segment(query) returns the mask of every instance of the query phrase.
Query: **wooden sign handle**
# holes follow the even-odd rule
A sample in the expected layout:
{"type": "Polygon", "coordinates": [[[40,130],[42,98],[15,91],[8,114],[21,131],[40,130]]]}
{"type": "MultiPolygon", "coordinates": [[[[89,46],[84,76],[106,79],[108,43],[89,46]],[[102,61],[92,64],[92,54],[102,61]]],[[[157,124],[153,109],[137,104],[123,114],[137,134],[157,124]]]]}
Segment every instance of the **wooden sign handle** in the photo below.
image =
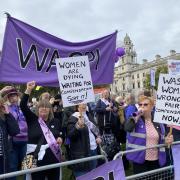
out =
{"type": "MultiPolygon", "coordinates": [[[[172,135],[172,129],[174,128],[170,127],[169,131],[168,136],[172,135]]],[[[171,145],[169,143],[168,147],[169,149],[171,145]]]]}

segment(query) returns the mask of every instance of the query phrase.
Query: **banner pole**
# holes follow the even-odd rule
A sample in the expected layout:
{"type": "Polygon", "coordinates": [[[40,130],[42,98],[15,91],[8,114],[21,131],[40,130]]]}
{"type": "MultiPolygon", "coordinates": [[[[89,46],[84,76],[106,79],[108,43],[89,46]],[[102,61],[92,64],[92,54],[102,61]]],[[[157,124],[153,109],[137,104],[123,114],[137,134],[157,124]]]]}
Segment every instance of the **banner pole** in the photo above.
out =
{"type": "Polygon", "coordinates": [[[12,16],[8,13],[8,12],[4,12],[4,13],[7,17],[8,18],[12,16]]]}
{"type": "MultiPolygon", "coordinates": [[[[171,126],[169,130],[168,136],[172,135],[172,131],[173,127],[171,126]]],[[[168,145],[168,147],[169,149],[171,145],[168,145]]]]}

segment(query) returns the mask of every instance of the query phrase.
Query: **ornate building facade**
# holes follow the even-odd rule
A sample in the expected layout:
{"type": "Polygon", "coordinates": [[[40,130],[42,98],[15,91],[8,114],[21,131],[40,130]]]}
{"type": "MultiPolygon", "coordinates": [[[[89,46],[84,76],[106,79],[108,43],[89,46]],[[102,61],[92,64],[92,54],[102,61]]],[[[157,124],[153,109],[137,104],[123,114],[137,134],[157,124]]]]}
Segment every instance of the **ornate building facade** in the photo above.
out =
{"type": "Polygon", "coordinates": [[[118,64],[115,68],[114,73],[114,81],[112,85],[111,86],[111,91],[121,96],[125,96],[128,93],[133,93],[137,96],[138,92],[145,89],[145,85],[146,75],[150,74],[150,70],[151,68],[156,69],[157,67],[167,65],[167,60],[170,59],[180,59],[180,53],[176,53],[176,51],[174,50],[170,50],[170,54],[166,57],[161,57],[160,55],[156,55],[154,60],[149,62],[148,61],[147,59],[143,59],[143,63],[141,64],[137,63],[137,55],[134,49],[134,46],[129,36],[128,37],[127,33],[124,39],[124,44],[123,46],[125,50],[126,54],[122,57],[119,59],[118,64]]]}

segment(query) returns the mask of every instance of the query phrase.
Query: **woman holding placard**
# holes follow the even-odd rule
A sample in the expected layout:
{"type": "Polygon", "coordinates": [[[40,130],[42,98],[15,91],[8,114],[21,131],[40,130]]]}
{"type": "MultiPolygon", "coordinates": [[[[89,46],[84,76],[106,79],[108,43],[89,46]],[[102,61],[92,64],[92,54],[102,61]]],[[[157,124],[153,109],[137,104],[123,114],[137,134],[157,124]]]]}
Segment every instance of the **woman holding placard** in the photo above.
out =
{"type": "MultiPolygon", "coordinates": [[[[78,159],[87,157],[97,155],[97,150],[98,144],[102,143],[101,142],[100,133],[99,135],[99,130],[96,126],[94,120],[87,111],[87,105],[85,104],[79,104],[77,107],[77,111],[69,118],[67,126],[67,134],[70,140],[70,153],[71,159],[78,159]]],[[[77,177],[86,173],[95,168],[96,168],[97,164],[97,160],[93,160],[91,161],[85,162],[72,165],[73,171],[75,176],[77,177]]]]}
{"type": "MultiPolygon", "coordinates": [[[[173,140],[173,136],[167,136],[165,139],[165,128],[163,124],[158,124],[160,123],[153,122],[153,111],[154,103],[153,98],[142,95],[141,97],[140,95],[138,102],[139,108],[137,112],[132,114],[132,115],[125,123],[124,127],[127,132],[127,150],[153,146],[164,143],[164,139],[167,143],[171,144],[173,140]]],[[[135,174],[151,170],[156,169],[166,164],[166,155],[165,148],[150,148],[152,149],[148,149],[127,154],[127,159],[132,161],[133,163],[133,169],[135,174]]]]}

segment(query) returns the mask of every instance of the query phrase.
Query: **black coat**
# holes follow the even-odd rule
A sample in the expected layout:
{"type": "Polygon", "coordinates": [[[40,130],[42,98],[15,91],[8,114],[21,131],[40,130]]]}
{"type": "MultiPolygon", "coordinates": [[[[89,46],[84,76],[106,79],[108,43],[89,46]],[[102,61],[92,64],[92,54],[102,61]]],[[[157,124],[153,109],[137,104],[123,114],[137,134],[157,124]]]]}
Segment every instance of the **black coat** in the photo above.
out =
{"type": "Polygon", "coordinates": [[[3,156],[0,161],[0,166],[3,167],[3,172],[0,172],[0,174],[3,174],[8,172],[8,151],[9,147],[8,142],[8,135],[13,136],[17,135],[20,131],[19,127],[16,120],[15,119],[11,114],[5,114],[5,120],[4,120],[0,118],[0,132],[2,139],[2,144],[0,144],[0,149],[1,147],[3,156]]]}
{"type": "MultiPolygon", "coordinates": [[[[38,121],[38,116],[31,111],[27,105],[28,99],[29,99],[29,95],[28,94],[24,94],[22,98],[20,103],[20,107],[23,113],[26,118],[28,129],[28,144],[33,144],[37,145],[39,142],[39,141],[44,135],[40,125],[38,121]]],[[[55,118],[52,119],[47,121],[46,123],[48,127],[52,133],[54,135],[55,139],[59,137],[63,138],[63,135],[61,125],[59,120],[55,118]]],[[[53,153],[50,148],[48,148],[45,153],[43,160],[40,161],[39,160],[37,165],[40,166],[55,163],[59,162],[58,161],[53,153]]],[[[42,144],[42,145],[47,144],[47,142],[45,138],[42,144]]]]}
{"type": "MultiPolygon", "coordinates": [[[[89,135],[89,131],[87,126],[86,125],[82,128],[78,129],[76,128],[76,124],[78,120],[78,118],[71,116],[68,121],[67,128],[67,134],[70,140],[70,153],[71,159],[78,159],[88,157],[90,156],[90,148],[89,135]]],[[[76,164],[72,166],[74,170],[88,171],[90,168],[90,163],[88,162],[84,162],[82,163],[76,164]]],[[[88,116],[90,121],[92,122],[92,118],[89,116],[88,116]]]]}
{"type": "MultiPolygon", "coordinates": [[[[96,106],[95,111],[96,111],[97,123],[99,127],[101,134],[105,131],[107,130],[109,133],[109,130],[113,132],[112,133],[116,134],[116,130],[117,131],[120,129],[120,124],[118,120],[118,114],[119,113],[115,112],[106,111],[106,109],[108,106],[100,99],[99,99],[96,106]],[[118,130],[117,129],[118,127],[118,130]]],[[[113,103],[113,107],[115,107],[114,105],[113,103]]]]}

